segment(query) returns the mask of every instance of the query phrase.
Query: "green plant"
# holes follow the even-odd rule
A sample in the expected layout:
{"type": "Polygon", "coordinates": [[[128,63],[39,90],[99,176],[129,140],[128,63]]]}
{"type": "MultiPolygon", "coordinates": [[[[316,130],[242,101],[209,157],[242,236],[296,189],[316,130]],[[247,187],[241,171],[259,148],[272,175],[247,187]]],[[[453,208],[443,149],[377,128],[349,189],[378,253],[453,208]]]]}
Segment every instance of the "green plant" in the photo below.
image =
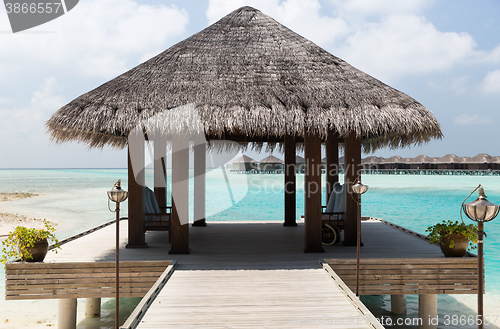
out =
{"type": "Polygon", "coordinates": [[[58,249],[60,249],[59,242],[54,233],[56,228],[44,219],[43,221],[45,229],[28,228],[21,226],[17,226],[14,231],[10,232],[6,240],[2,242],[3,247],[2,252],[2,257],[0,258],[0,262],[4,264],[10,260],[18,258],[25,259],[30,259],[32,258],[29,252],[30,248],[34,247],[35,243],[40,241],[46,239],[49,244],[54,244],[54,246],[51,250],[57,253],[58,249]]]}
{"type": "MultiPolygon", "coordinates": [[[[429,238],[429,242],[433,244],[443,244],[445,239],[449,236],[453,234],[457,234],[466,237],[469,241],[469,249],[476,249],[477,239],[477,225],[473,224],[466,225],[465,223],[456,221],[452,222],[451,220],[445,221],[428,227],[425,232],[429,232],[428,236],[429,238]]],[[[454,242],[451,238],[449,247],[452,248],[454,247],[454,242]]]]}

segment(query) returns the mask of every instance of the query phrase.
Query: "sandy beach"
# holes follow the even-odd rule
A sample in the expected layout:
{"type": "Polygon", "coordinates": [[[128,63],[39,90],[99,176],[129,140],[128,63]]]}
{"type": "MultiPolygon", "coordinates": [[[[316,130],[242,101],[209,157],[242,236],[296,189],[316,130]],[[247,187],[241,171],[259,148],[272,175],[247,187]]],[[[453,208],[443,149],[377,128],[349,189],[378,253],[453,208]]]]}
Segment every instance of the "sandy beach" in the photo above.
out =
{"type": "MultiPolygon", "coordinates": [[[[18,226],[32,227],[42,229],[40,228],[44,228],[43,219],[39,218],[29,218],[23,215],[1,212],[0,213],[0,238],[5,237],[18,226]]],[[[38,196],[38,194],[30,193],[16,193],[0,193],[0,203],[22,199],[34,197],[38,196]]],[[[55,223],[51,223],[52,225],[56,225],[55,223]]]]}

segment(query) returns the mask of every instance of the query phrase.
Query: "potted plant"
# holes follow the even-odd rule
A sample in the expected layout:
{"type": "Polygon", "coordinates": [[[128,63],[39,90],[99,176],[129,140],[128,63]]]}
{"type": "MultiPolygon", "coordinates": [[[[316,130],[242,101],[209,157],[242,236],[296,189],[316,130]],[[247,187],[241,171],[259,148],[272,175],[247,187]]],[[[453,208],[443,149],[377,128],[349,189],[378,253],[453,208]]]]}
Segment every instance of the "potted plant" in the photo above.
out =
{"type": "Polygon", "coordinates": [[[28,228],[21,226],[17,226],[14,231],[10,232],[6,240],[2,242],[3,247],[0,262],[5,264],[7,261],[19,258],[23,261],[34,262],[41,262],[45,257],[49,248],[49,244],[54,244],[52,251],[57,252],[60,247],[58,244],[58,240],[54,234],[55,230],[54,226],[44,219],[44,223],[45,229],[28,228]]]}
{"type": "Polygon", "coordinates": [[[476,249],[477,237],[477,225],[473,224],[466,225],[465,223],[457,221],[453,222],[449,220],[431,226],[426,229],[426,232],[428,232],[429,242],[433,244],[439,244],[443,253],[447,257],[463,257],[468,250],[476,249]]]}

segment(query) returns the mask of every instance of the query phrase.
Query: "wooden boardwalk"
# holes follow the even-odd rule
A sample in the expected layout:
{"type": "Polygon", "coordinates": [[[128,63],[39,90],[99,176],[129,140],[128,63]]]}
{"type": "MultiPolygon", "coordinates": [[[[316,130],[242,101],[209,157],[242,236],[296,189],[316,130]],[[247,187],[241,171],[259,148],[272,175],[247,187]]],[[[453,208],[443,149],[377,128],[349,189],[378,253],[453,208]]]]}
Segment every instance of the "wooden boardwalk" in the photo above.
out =
{"type": "MultiPolygon", "coordinates": [[[[124,222],[121,226],[121,260],[177,260],[177,266],[172,276],[146,314],[139,328],[166,328],[170,325],[178,327],[235,328],[245,327],[274,328],[288,328],[314,321],[321,326],[321,317],[326,317],[323,323],[330,327],[329,317],[338,326],[342,327],[341,316],[344,320],[360,314],[349,300],[318,265],[322,258],[355,258],[357,247],[346,247],[339,244],[324,247],[325,254],[304,254],[304,226],[301,222],[298,227],[283,227],[281,223],[208,223],[208,227],[189,227],[191,255],[169,255],[168,232],[148,232],[145,239],[150,248],[138,249],[126,249],[127,227],[124,222]]],[[[362,223],[362,258],[442,257],[439,247],[387,225],[379,221],[367,221],[362,223]]],[[[114,235],[115,225],[111,225],[91,234],[66,244],[58,254],[50,253],[45,261],[114,261],[114,235]]],[[[359,321],[360,327],[369,328],[365,321],[359,321]]],[[[351,321],[346,327],[357,328],[351,321]]]]}
{"type": "Polygon", "coordinates": [[[177,270],[155,300],[137,328],[142,329],[165,328],[291,328],[306,325],[321,328],[369,328],[359,313],[325,273],[322,269],[306,269],[302,270],[205,270],[201,271],[185,270],[177,270]]]}

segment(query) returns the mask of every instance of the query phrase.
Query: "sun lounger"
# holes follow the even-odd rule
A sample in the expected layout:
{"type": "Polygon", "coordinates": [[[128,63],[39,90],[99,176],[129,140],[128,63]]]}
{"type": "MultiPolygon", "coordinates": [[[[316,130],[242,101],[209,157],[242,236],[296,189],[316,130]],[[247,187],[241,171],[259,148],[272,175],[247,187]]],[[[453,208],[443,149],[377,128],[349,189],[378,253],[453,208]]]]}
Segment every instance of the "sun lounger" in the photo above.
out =
{"type": "Polygon", "coordinates": [[[329,198],[327,206],[322,206],[322,213],[323,233],[324,239],[323,243],[327,245],[332,244],[336,242],[340,242],[340,231],[344,229],[344,222],[345,200],[345,191],[343,185],[337,184],[334,189],[329,198]]]}
{"type": "Polygon", "coordinates": [[[169,231],[170,236],[171,216],[171,207],[166,207],[162,210],[158,205],[156,198],[153,191],[149,187],[144,187],[143,195],[144,209],[144,227],[145,231],[169,231]]]}

